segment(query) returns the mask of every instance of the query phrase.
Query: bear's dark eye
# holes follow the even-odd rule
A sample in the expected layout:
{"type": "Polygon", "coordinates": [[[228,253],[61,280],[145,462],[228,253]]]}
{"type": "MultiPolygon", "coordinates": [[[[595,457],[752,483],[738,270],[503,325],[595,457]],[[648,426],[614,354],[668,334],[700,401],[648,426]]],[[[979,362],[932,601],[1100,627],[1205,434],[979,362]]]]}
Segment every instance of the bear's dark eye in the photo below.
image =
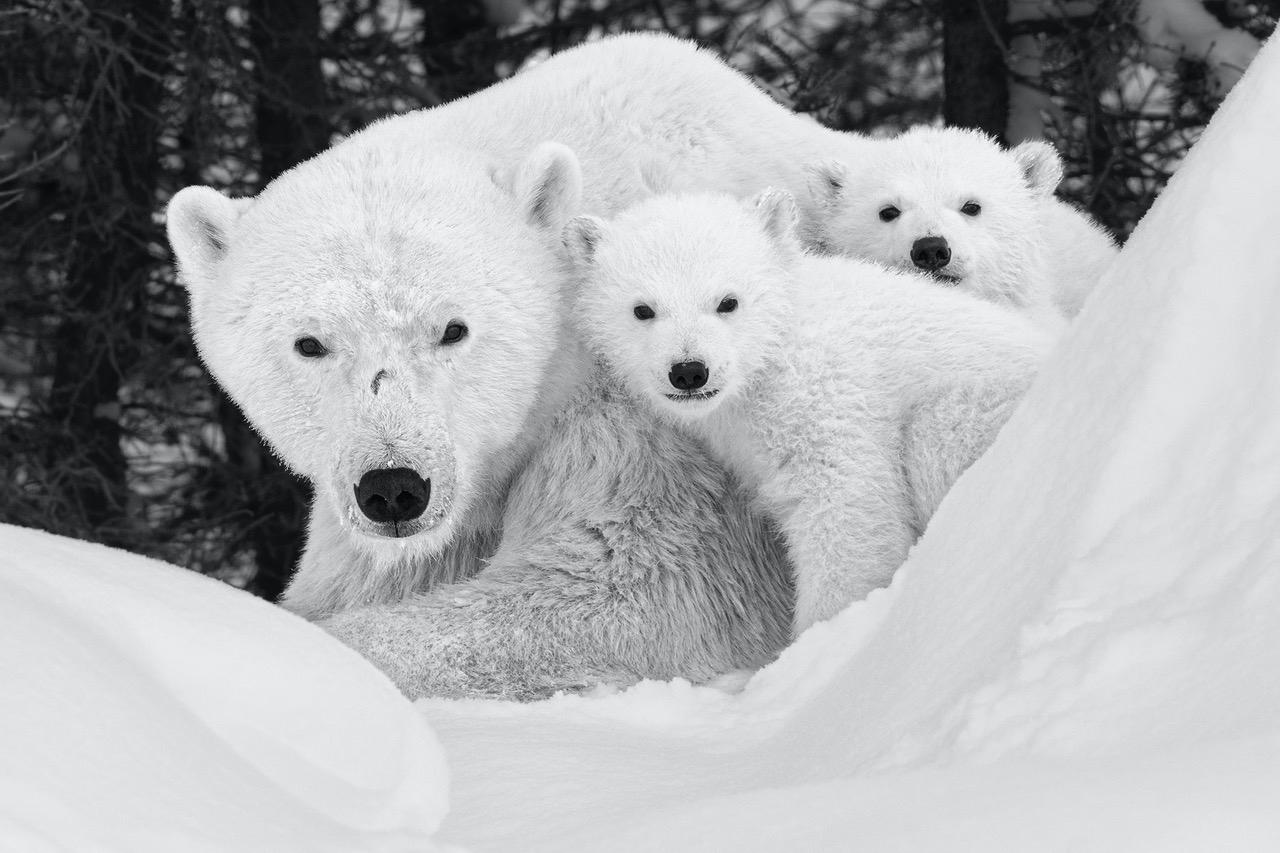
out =
{"type": "Polygon", "coordinates": [[[311,337],[301,337],[295,341],[294,348],[301,355],[308,358],[317,358],[322,357],[328,354],[327,348],[315,338],[311,337]]]}
{"type": "Polygon", "coordinates": [[[634,316],[639,320],[649,320],[655,318],[655,312],[651,307],[645,304],[639,304],[634,307],[633,312],[634,316]]]}
{"type": "Polygon", "coordinates": [[[972,201],[968,201],[960,209],[964,215],[972,217],[977,216],[981,211],[981,205],[972,201]]]}
{"type": "Polygon", "coordinates": [[[731,297],[726,297],[721,301],[716,309],[718,313],[730,313],[736,310],[738,306],[738,299],[731,297]]]}
{"type": "Polygon", "coordinates": [[[887,223],[893,221],[899,217],[901,212],[899,209],[891,205],[889,205],[882,208],[879,212],[879,217],[882,221],[887,223]]]}
{"type": "Polygon", "coordinates": [[[468,329],[465,324],[458,322],[451,322],[446,327],[441,339],[441,344],[453,344],[463,339],[468,334],[468,329]]]}

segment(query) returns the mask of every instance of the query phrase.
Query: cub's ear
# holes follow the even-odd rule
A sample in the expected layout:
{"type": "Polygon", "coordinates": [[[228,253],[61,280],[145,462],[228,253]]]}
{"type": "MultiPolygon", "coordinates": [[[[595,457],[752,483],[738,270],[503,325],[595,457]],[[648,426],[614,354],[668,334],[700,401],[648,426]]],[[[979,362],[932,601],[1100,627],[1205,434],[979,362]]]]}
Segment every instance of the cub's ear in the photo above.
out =
{"type": "Polygon", "coordinates": [[[607,229],[606,223],[595,217],[587,215],[581,215],[570,220],[565,227],[562,237],[570,259],[577,270],[584,270],[591,264],[597,248],[607,229]]]}
{"type": "Polygon", "coordinates": [[[217,267],[224,258],[229,246],[229,237],[232,227],[238,219],[253,203],[253,199],[231,199],[208,187],[195,186],[183,189],[173,196],[167,207],[166,216],[168,238],[178,263],[182,281],[188,289],[194,290],[205,286],[216,278],[217,267]]]}
{"type": "Polygon", "coordinates": [[[797,234],[798,212],[794,198],[788,191],[771,188],[767,188],[748,203],[748,208],[754,215],[768,236],[779,248],[789,251],[798,251],[800,246],[797,234]]]}
{"type": "Polygon", "coordinates": [[[553,142],[544,142],[537,146],[519,167],[514,184],[514,194],[527,221],[536,226],[550,229],[558,233],[568,219],[577,213],[581,202],[582,182],[581,171],[576,155],[566,146],[553,142]]]}
{"type": "Polygon", "coordinates": [[[832,206],[844,196],[848,179],[848,167],[840,160],[828,160],[808,165],[805,170],[808,174],[808,183],[811,196],[819,209],[832,206]]]}
{"type": "Polygon", "coordinates": [[[1053,146],[1046,142],[1035,140],[1020,143],[1009,152],[1022,170],[1026,183],[1036,195],[1047,197],[1052,195],[1063,178],[1064,170],[1061,157],[1053,146]]]}

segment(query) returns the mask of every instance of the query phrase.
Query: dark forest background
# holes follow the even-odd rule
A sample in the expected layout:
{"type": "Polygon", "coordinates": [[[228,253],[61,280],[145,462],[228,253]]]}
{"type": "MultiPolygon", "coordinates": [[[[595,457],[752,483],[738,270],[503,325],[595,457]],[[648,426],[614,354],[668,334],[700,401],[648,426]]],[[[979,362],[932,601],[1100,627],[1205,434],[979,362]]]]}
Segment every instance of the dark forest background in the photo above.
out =
{"type": "MultiPolygon", "coordinates": [[[[476,91],[555,51],[613,32],[664,30],[711,47],[789,107],[840,129],[882,134],[925,121],[980,127],[1003,139],[1010,132],[1009,94],[1022,86],[1020,136],[1030,121],[1069,161],[1062,192],[1123,238],[1143,214],[1212,113],[1225,85],[1194,50],[1167,50],[1162,61],[1136,20],[1138,2],[1044,4],[1050,12],[1008,18],[1009,2],[979,0],[632,0],[608,3],[579,0],[256,0],[69,2],[10,2],[0,13],[0,520],[147,553],[219,577],[272,599],[282,590],[300,550],[308,498],[306,486],[283,469],[201,368],[188,330],[184,292],[177,286],[163,230],[163,208],[174,192],[189,184],[210,184],[232,195],[252,195],[287,168],[384,115],[439,104],[476,91]]],[[[1273,30],[1280,3],[1195,2],[1223,25],[1264,38],[1273,30]]]]}

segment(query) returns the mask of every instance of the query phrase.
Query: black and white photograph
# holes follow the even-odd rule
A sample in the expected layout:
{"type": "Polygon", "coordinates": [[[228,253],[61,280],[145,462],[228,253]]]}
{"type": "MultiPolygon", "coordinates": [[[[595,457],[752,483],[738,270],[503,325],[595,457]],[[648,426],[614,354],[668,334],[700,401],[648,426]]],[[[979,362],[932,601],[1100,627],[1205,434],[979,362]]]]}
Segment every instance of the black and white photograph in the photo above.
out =
{"type": "Polygon", "coordinates": [[[1263,853],[1280,850],[1280,75],[1279,0],[10,0],[0,10],[0,853],[650,851],[952,853],[1263,853]]]}

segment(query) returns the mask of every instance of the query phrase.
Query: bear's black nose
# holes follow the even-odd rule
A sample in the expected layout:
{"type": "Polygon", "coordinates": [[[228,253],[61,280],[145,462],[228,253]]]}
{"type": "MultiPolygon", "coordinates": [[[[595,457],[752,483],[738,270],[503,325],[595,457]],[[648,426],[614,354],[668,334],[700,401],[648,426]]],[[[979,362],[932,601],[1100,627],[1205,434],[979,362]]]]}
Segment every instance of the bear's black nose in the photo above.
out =
{"type": "Polygon", "coordinates": [[[359,508],[372,521],[383,523],[410,521],[420,516],[426,509],[430,496],[430,480],[425,480],[414,471],[408,468],[373,469],[365,473],[355,487],[355,495],[359,508]]]}
{"type": "Polygon", "coordinates": [[[709,372],[704,364],[699,361],[676,363],[672,365],[669,374],[669,381],[677,389],[684,391],[691,391],[703,387],[708,380],[709,372]]]}
{"type": "Polygon", "coordinates": [[[951,259],[951,253],[946,239],[941,237],[925,237],[916,240],[913,244],[911,252],[911,259],[918,268],[928,271],[934,271],[945,267],[951,259]]]}

